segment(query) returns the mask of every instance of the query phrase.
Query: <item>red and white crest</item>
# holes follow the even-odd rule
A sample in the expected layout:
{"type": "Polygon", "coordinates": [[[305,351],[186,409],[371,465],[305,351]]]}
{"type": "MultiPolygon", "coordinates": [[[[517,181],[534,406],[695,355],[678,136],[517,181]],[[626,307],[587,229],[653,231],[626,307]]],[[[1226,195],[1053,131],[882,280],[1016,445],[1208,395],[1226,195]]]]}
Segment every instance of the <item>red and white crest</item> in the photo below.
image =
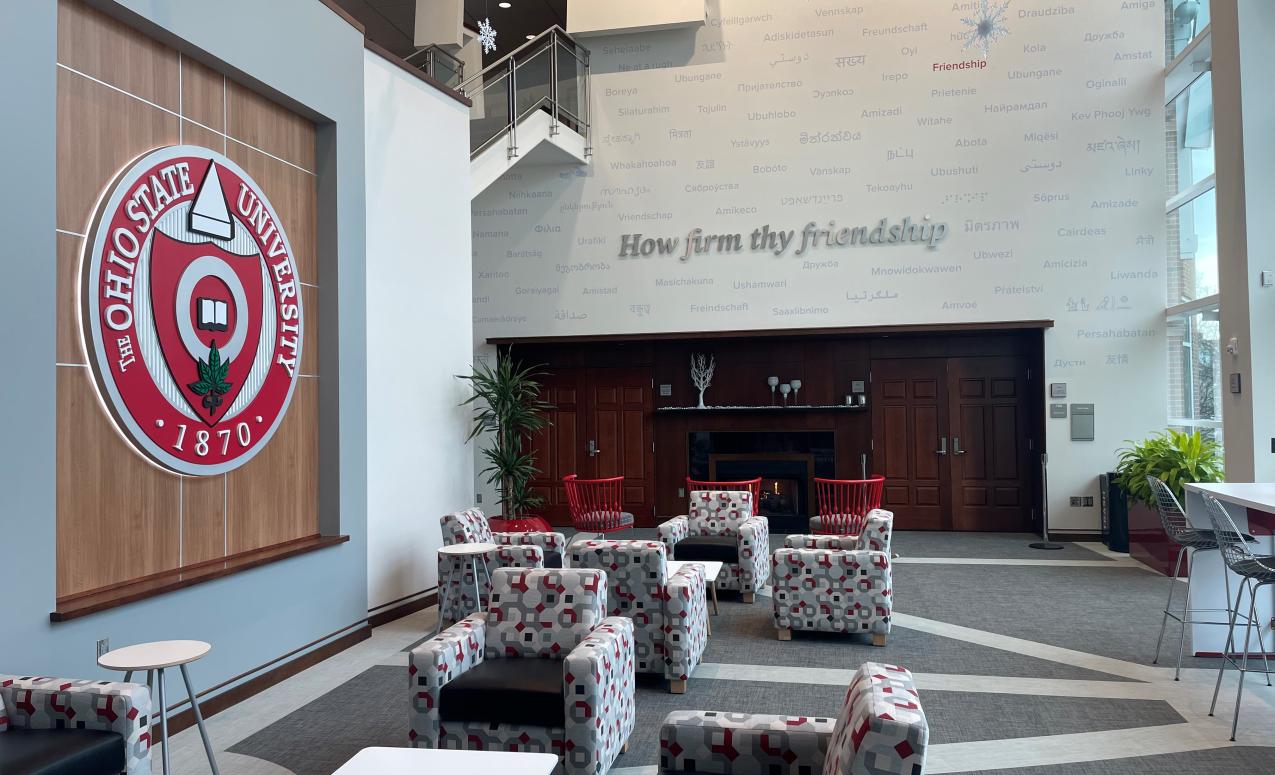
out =
{"type": "Polygon", "coordinates": [[[82,258],[81,327],[99,389],[120,430],[146,456],[167,469],[186,475],[218,475],[246,463],[269,441],[286,412],[298,378],[304,332],[302,303],[294,258],[282,224],[259,186],[239,166],[221,154],[198,146],[172,146],[150,152],[127,167],[103,194],[82,258]]]}

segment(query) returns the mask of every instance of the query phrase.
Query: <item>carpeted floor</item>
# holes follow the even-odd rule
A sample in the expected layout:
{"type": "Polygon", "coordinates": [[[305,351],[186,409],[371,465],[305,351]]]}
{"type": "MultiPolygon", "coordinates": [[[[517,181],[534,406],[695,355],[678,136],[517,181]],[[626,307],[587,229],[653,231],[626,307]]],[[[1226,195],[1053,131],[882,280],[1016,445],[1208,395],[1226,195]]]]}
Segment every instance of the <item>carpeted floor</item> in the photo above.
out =
{"type": "MultiPolygon", "coordinates": [[[[792,642],[777,641],[771,618],[771,598],[760,594],[752,606],[741,603],[737,594],[723,593],[703,663],[717,667],[693,676],[684,695],[671,695],[657,676],[639,676],[636,725],[629,752],[616,762],[616,768],[650,767],[658,762],[658,726],[669,710],[693,709],[836,716],[845,692],[839,681],[809,683],[808,668],[852,669],[869,660],[901,664],[941,685],[921,691],[934,745],[1159,727],[1193,727],[1166,699],[1129,699],[1121,687],[1146,687],[1133,679],[896,625],[885,647],[875,648],[863,637],[795,633],[792,642]],[[1085,686],[1111,685],[1113,696],[1088,696],[1107,692],[1015,694],[1020,684],[980,692],[981,680],[1026,679],[1082,680],[1085,686]],[[737,680],[752,665],[795,668],[794,674],[770,673],[765,681],[737,680]]],[[[1113,560],[1111,566],[975,565],[916,562],[895,564],[894,584],[898,613],[1146,665],[1154,648],[1167,582],[1164,578],[1113,560]]],[[[406,667],[376,665],[232,746],[229,751],[276,763],[299,775],[328,775],[362,747],[405,745],[408,705],[406,667]]],[[[1210,775],[1222,772],[1275,772],[1275,748],[1224,747],[1198,752],[996,771],[1008,775],[1092,775],[1172,772],[1183,775],[1210,775]]],[[[1109,560],[1075,544],[1048,554],[1025,548],[1031,536],[903,533],[896,538],[896,551],[909,558],[1109,560]]],[[[1170,637],[1160,663],[1171,664],[1176,641],[1170,637]]],[[[1183,664],[1210,667],[1214,662],[1189,658],[1183,664]]]]}

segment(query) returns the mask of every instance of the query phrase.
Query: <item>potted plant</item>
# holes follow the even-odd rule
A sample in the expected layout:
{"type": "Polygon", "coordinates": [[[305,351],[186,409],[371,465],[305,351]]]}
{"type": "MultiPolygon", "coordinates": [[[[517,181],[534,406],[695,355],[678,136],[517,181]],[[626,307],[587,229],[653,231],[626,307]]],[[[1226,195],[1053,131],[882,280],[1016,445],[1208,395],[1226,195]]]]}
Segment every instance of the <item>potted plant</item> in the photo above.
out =
{"type": "Polygon", "coordinates": [[[482,364],[476,365],[472,374],[457,376],[470,384],[474,392],[462,405],[474,405],[473,425],[467,441],[490,431],[489,443],[481,452],[488,465],[479,473],[487,475],[486,482],[499,486],[502,514],[508,522],[521,517],[542,503],[542,499],[529,491],[530,480],[539,473],[534,456],[527,443],[531,435],[549,425],[545,413],[553,407],[540,399],[539,367],[524,367],[507,356],[499,358],[495,368],[482,364]]]}
{"type": "Polygon", "coordinates": [[[1171,564],[1175,555],[1165,535],[1156,507],[1155,497],[1146,477],[1153,476],[1166,484],[1182,503],[1184,499],[1184,486],[1189,483],[1206,483],[1223,481],[1223,467],[1220,445],[1216,441],[1202,437],[1198,431],[1188,433],[1171,430],[1155,433],[1140,442],[1129,442],[1130,446],[1120,450],[1116,483],[1126,494],[1129,504],[1130,553],[1152,567],[1161,568],[1166,575],[1172,572],[1171,564]]]}

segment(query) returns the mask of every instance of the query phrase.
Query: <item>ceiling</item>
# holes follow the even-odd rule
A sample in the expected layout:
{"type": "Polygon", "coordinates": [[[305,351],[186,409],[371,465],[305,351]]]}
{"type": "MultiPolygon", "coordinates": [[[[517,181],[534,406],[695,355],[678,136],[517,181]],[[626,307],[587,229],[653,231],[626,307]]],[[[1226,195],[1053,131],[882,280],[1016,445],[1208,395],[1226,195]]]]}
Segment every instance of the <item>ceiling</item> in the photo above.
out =
{"type": "MultiPolygon", "coordinates": [[[[481,20],[489,18],[496,33],[497,50],[485,56],[485,62],[494,61],[526,42],[526,35],[539,33],[556,24],[565,28],[567,0],[504,0],[512,5],[507,9],[498,7],[501,0],[464,0],[466,26],[476,29],[481,20]]],[[[414,51],[413,36],[416,0],[336,0],[337,3],[365,26],[367,37],[399,56],[406,56],[414,51]]]]}

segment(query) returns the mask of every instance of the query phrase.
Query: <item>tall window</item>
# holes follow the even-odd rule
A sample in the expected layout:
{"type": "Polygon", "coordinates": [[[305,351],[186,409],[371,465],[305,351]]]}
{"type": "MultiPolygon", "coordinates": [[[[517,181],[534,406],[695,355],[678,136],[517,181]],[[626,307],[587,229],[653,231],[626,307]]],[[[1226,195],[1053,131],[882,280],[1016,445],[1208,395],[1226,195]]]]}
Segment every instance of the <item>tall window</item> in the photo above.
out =
{"type": "Polygon", "coordinates": [[[1168,187],[1166,204],[1167,286],[1166,313],[1169,367],[1169,426],[1185,430],[1195,430],[1222,442],[1218,261],[1213,130],[1212,82],[1207,63],[1210,31],[1208,0],[1166,0],[1166,47],[1170,60],[1166,69],[1165,119],[1168,187]]]}

